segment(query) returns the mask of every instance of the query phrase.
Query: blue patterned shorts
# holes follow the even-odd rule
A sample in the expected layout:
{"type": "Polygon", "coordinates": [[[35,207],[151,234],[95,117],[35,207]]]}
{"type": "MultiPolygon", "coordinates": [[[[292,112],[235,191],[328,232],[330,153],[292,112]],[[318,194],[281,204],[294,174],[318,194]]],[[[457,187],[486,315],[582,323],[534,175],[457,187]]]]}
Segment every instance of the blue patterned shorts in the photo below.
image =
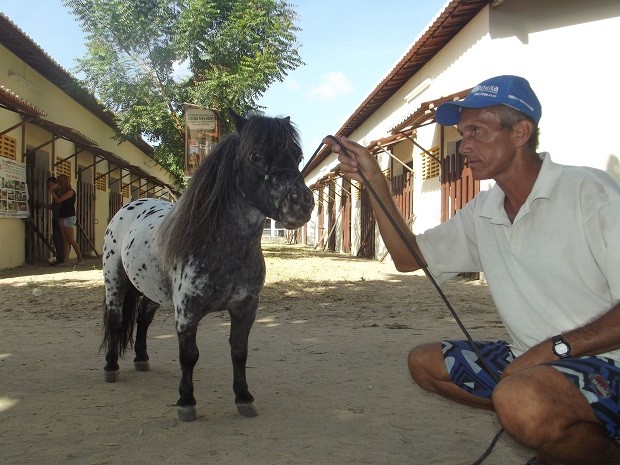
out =
{"type": "MultiPolygon", "coordinates": [[[[580,390],[593,409],[595,414],[605,427],[610,438],[620,439],[620,362],[615,360],[603,357],[589,356],[559,360],[548,364],[561,372],[580,390]]],[[[446,367],[453,382],[466,391],[479,397],[490,398],[497,383],[487,370],[486,366],[499,375],[514,358],[512,351],[505,341],[490,342],[486,341],[475,341],[476,346],[484,359],[483,364],[467,341],[442,341],[442,348],[446,367]]]]}

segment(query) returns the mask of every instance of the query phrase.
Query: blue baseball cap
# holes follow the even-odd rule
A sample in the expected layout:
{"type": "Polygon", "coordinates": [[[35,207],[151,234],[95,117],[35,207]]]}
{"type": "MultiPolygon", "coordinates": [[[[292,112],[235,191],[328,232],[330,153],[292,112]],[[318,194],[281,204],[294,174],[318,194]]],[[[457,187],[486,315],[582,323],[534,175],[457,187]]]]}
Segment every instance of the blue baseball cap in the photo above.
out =
{"type": "Polygon", "coordinates": [[[520,111],[537,123],[541,119],[542,111],[540,103],[527,80],[519,76],[503,75],[488,79],[475,86],[463,100],[443,103],[436,109],[436,121],[443,126],[458,124],[462,107],[476,109],[499,105],[506,105],[520,111]]]}

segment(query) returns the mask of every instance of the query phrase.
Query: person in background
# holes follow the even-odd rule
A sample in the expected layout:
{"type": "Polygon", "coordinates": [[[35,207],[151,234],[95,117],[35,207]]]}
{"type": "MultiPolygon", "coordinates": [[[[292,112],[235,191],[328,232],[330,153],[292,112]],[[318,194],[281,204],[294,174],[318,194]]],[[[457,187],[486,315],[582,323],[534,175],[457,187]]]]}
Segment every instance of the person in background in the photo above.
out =
{"type": "MultiPolygon", "coordinates": [[[[620,262],[620,186],[605,172],[592,168],[553,164],[549,153],[537,153],[541,104],[526,79],[516,76],[497,76],[478,84],[463,101],[444,103],[437,108],[436,119],[440,125],[455,125],[462,137],[459,152],[466,157],[474,179],[493,179],[496,183],[489,191],[483,191],[446,222],[415,236],[399,213],[379,165],[367,149],[340,136],[337,143],[328,137],[322,141],[339,154],[340,169],[348,178],[362,182],[361,171],[397,223],[415,252],[414,256],[375,199],[370,197],[380,231],[398,271],[407,272],[426,267],[440,284],[459,273],[483,271],[493,298],[511,341],[474,342],[494,374],[487,372],[477,354],[466,341],[443,341],[416,346],[409,352],[408,365],[413,380],[426,390],[467,405],[494,411],[505,430],[518,442],[538,453],[528,464],[567,465],[620,465],[620,262]]],[[[578,124],[574,117],[568,122],[578,124]]]]}
{"type": "MultiPolygon", "coordinates": [[[[51,266],[56,266],[62,264],[64,261],[64,238],[59,220],[59,214],[60,204],[53,201],[46,208],[50,209],[52,213],[52,238],[55,250],[55,260],[49,264],[51,266]]],[[[54,191],[57,196],[61,195],[60,187],[56,178],[52,176],[47,179],[47,187],[49,191],[54,191]]]]}
{"type": "Polygon", "coordinates": [[[58,183],[62,192],[60,196],[50,189],[51,195],[55,203],[59,204],[59,220],[64,237],[64,257],[62,266],[67,266],[71,247],[75,250],[77,257],[77,264],[83,264],[84,262],[80,247],[75,238],[75,233],[74,229],[77,223],[76,212],[75,208],[76,194],[71,185],[69,176],[62,174],[57,177],[58,183]]]}

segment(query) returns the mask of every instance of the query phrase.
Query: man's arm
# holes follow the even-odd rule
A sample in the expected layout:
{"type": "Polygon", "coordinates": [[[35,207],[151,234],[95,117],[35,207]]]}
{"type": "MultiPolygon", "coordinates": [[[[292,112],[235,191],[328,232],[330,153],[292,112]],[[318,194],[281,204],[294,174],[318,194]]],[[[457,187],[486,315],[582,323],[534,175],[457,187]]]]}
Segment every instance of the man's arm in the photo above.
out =
{"type": "Polygon", "coordinates": [[[568,332],[564,333],[564,337],[571,346],[571,355],[576,356],[595,355],[620,349],[620,302],[617,302],[612,308],[600,317],[583,326],[568,332]]]}
{"type": "MultiPolygon", "coordinates": [[[[600,354],[620,349],[620,302],[617,302],[612,308],[598,318],[585,325],[564,333],[563,338],[571,347],[571,357],[576,357],[600,354]]],[[[501,376],[505,377],[534,366],[558,360],[557,356],[553,352],[551,339],[547,339],[530,349],[510,363],[501,376]]]]}

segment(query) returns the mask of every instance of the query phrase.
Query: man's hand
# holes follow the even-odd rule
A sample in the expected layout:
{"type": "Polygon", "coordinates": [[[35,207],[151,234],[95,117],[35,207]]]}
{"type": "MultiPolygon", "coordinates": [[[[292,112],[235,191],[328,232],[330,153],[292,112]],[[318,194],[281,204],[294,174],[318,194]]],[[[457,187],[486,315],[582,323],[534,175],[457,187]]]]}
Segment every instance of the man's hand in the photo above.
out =
{"type": "Polygon", "coordinates": [[[363,183],[363,181],[359,173],[361,170],[369,183],[377,176],[383,176],[378,163],[366,148],[357,143],[349,141],[346,137],[342,136],[337,139],[338,143],[331,137],[325,137],[322,142],[329,146],[333,152],[338,154],[338,159],[340,163],[338,168],[346,177],[363,183]],[[345,154],[345,149],[348,154],[345,154]]]}
{"type": "Polygon", "coordinates": [[[548,339],[531,348],[520,356],[514,359],[506,368],[502,373],[501,377],[502,379],[519,372],[538,365],[558,360],[558,357],[553,353],[551,340],[548,339]]]}

